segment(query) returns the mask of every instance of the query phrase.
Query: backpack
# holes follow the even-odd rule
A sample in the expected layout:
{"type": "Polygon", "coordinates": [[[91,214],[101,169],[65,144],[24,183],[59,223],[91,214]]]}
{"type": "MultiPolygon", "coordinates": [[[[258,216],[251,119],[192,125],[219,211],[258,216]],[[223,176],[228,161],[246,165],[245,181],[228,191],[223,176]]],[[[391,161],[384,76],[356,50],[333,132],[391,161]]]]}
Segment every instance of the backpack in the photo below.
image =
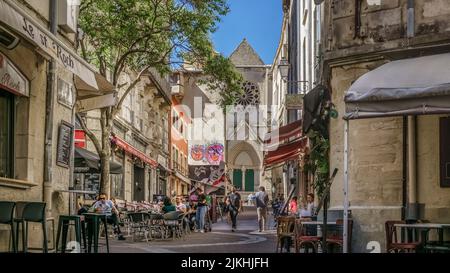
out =
{"type": "Polygon", "coordinates": [[[230,201],[230,204],[237,209],[239,209],[240,205],[240,195],[236,193],[232,193],[232,195],[231,193],[229,197],[230,201]]]}

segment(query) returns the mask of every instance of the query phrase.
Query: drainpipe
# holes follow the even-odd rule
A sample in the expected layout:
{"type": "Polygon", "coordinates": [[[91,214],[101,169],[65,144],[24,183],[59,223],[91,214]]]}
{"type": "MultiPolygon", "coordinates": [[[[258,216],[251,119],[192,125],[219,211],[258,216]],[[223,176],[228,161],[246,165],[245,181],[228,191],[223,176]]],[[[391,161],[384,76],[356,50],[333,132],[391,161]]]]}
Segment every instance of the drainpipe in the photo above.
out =
{"type": "Polygon", "coordinates": [[[409,210],[409,214],[411,213],[411,209],[415,208],[415,204],[417,203],[417,180],[416,173],[417,175],[416,152],[416,128],[417,116],[408,116],[408,192],[409,206],[410,206],[409,210]]]}
{"type": "MultiPolygon", "coordinates": [[[[52,197],[52,165],[53,161],[52,154],[53,130],[54,97],[56,66],[55,60],[51,60],[48,65],[47,78],[46,103],[45,132],[45,140],[44,163],[44,177],[43,198],[43,202],[47,203],[46,207],[47,215],[51,215],[52,203],[51,201],[52,197]]],[[[49,19],[50,23],[50,32],[56,35],[57,31],[57,0],[50,0],[50,17],[49,19]]]]}
{"type": "Polygon", "coordinates": [[[413,0],[408,0],[407,5],[407,37],[410,38],[414,37],[415,35],[415,1],[413,0]]]}
{"type": "Polygon", "coordinates": [[[407,154],[408,148],[407,149],[408,133],[408,117],[404,116],[403,119],[403,140],[402,159],[403,157],[402,164],[402,204],[401,219],[404,220],[406,219],[407,197],[408,182],[407,177],[408,171],[407,164],[408,152],[407,154]]]}

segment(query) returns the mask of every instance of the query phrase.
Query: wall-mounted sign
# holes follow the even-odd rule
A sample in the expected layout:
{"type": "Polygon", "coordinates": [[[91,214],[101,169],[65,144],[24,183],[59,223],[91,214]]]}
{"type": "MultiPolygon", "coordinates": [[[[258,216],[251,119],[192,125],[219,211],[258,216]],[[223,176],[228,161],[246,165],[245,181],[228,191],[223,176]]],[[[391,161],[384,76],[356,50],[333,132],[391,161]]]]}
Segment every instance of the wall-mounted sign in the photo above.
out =
{"type": "Polygon", "coordinates": [[[286,109],[291,110],[301,110],[303,107],[303,99],[304,95],[302,94],[286,94],[286,109]]]}
{"type": "Polygon", "coordinates": [[[74,104],[75,97],[73,85],[65,81],[58,77],[57,88],[58,92],[57,96],[58,100],[59,103],[72,109],[72,108],[74,104]]]}
{"type": "Polygon", "coordinates": [[[0,53],[0,86],[5,89],[15,94],[24,96],[29,97],[29,82],[27,79],[15,66],[7,57],[0,53]]]}
{"type": "Polygon", "coordinates": [[[31,41],[38,46],[43,53],[55,59],[67,69],[82,79],[86,83],[93,88],[98,89],[98,87],[94,72],[76,53],[71,50],[61,41],[52,34],[43,26],[27,15],[22,9],[12,2],[0,1],[0,19],[3,23],[16,31],[24,37],[31,41]]]}
{"type": "Polygon", "coordinates": [[[74,126],[64,121],[61,121],[61,123],[59,127],[59,132],[58,137],[57,150],[56,161],[57,165],[64,167],[69,168],[71,156],[73,136],[74,130],[74,126]]]}

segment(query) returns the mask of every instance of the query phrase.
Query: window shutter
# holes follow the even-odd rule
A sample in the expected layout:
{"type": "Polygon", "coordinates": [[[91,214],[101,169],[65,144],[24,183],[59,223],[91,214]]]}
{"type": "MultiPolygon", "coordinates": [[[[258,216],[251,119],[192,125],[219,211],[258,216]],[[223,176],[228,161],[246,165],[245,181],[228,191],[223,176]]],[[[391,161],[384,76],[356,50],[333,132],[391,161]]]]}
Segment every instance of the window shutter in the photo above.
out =
{"type": "Polygon", "coordinates": [[[440,148],[439,152],[440,156],[440,183],[441,187],[450,187],[450,117],[440,118],[440,148]]]}

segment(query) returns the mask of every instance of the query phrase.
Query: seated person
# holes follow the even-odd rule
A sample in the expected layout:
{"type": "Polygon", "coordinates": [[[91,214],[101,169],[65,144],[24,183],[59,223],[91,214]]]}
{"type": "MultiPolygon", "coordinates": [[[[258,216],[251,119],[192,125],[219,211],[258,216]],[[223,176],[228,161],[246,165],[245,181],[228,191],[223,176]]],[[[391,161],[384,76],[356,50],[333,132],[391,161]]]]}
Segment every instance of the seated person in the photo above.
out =
{"type": "Polygon", "coordinates": [[[164,200],[162,209],[161,209],[163,213],[167,213],[172,211],[176,211],[176,208],[172,203],[169,197],[166,197],[164,200]]]}
{"type": "Polygon", "coordinates": [[[107,199],[107,195],[105,193],[101,193],[98,198],[98,199],[93,205],[89,211],[101,214],[105,214],[107,217],[107,223],[112,224],[115,232],[116,233],[118,234],[118,239],[121,240],[125,240],[120,230],[118,218],[119,211],[117,209],[114,205],[112,201],[107,199]]]}
{"type": "Polygon", "coordinates": [[[176,211],[179,211],[185,213],[187,212],[187,208],[185,204],[182,202],[181,197],[177,197],[176,200],[176,211]]]}

